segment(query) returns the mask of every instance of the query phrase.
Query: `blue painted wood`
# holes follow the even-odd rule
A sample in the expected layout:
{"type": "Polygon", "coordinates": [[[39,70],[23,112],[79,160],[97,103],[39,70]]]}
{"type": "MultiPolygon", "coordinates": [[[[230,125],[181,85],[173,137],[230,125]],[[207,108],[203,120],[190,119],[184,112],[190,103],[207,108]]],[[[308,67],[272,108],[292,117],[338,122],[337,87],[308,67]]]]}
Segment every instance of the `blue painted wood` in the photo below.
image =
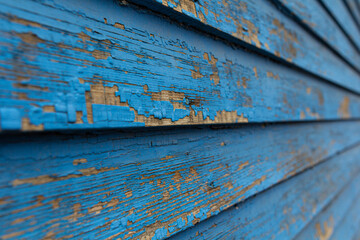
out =
{"type": "Polygon", "coordinates": [[[360,1],[358,0],[356,0],[355,3],[358,13],[360,14],[360,1]]]}
{"type": "Polygon", "coordinates": [[[358,240],[360,236],[359,228],[360,224],[360,214],[359,216],[360,208],[360,202],[358,198],[357,200],[349,210],[346,217],[343,220],[340,225],[335,230],[334,228],[334,232],[331,237],[330,240],[343,239],[351,239],[358,240]]]}
{"type": "Polygon", "coordinates": [[[358,39],[360,39],[360,32],[348,11],[343,1],[333,0],[320,0],[322,3],[343,28],[345,32],[347,32],[348,36],[352,37],[353,41],[360,47],[360,43],[358,39]]]}
{"type": "Polygon", "coordinates": [[[360,30],[360,13],[358,11],[356,4],[356,0],[343,0],[345,3],[351,16],[352,16],[359,30],[360,30]]]}
{"type": "MultiPolygon", "coordinates": [[[[360,61],[359,56],[360,49],[352,39],[351,37],[346,35],[343,31],[341,27],[336,23],[323,6],[320,1],[306,0],[301,1],[299,0],[292,1],[280,0],[272,0],[275,2],[287,13],[292,16],[295,20],[304,25],[330,47],[337,51],[343,57],[350,63],[356,67],[360,67],[360,61]]],[[[359,45],[360,41],[356,41],[359,45]]]]}
{"type": "Polygon", "coordinates": [[[180,239],[254,238],[261,239],[273,238],[280,239],[306,236],[319,238],[358,237],[360,233],[356,228],[360,223],[357,203],[352,200],[359,196],[360,164],[358,158],[360,151],[360,78],[356,68],[360,63],[358,54],[352,44],[357,46],[359,29],[353,32],[355,24],[350,14],[355,18],[354,7],[333,9],[324,3],[306,1],[301,9],[295,3],[283,2],[280,9],[276,8],[281,0],[265,1],[229,1],[149,0],[124,2],[109,0],[24,0],[10,1],[0,0],[0,199],[0,239],[163,239],[169,237],[180,239]],[[39,133],[15,133],[9,131],[39,131],[56,130],[39,133]],[[164,126],[160,128],[129,128],[144,126],[164,126]],[[189,127],[169,128],[175,125],[193,125],[189,127]],[[143,6],[161,13],[155,15],[143,6]],[[280,122],[275,124],[258,124],[265,122],[280,122]],[[142,4],[140,9],[132,3],[142,4]],[[352,23],[344,25],[349,18],[352,23]]]}
{"type": "MultiPolygon", "coordinates": [[[[171,238],[173,240],[177,239],[181,240],[188,239],[293,239],[311,220],[315,216],[357,175],[359,176],[360,165],[359,162],[360,146],[357,147],[333,158],[311,169],[248,200],[203,222],[192,228],[178,234],[171,238]]],[[[355,181],[360,179],[357,176],[355,181]]]]}
{"type": "MultiPolygon", "coordinates": [[[[351,212],[355,211],[358,215],[360,209],[356,206],[360,204],[359,200],[360,186],[360,176],[359,176],[353,180],[351,184],[350,184],[339,193],[328,205],[324,207],[322,211],[314,217],[311,221],[294,239],[298,240],[307,239],[331,239],[332,236],[347,218],[351,218],[351,212]]],[[[351,239],[353,238],[348,238],[343,235],[339,238],[336,239],[351,239]]]]}
{"type": "MultiPolygon", "coordinates": [[[[324,45],[317,41],[313,36],[291,19],[280,12],[271,1],[264,0],[228,1],[206,0],[191,1],[189,0],[131,0],[131,1],[159,12],[213,34],[214,33],[232,41],[246,43],[245,47],[259,50],[264,53],[293,64],[305,70],[318,75],[330,81],[353,90],[359,93],[358,83],[359,76],[358,72],[351,68],[329,49],[324,45]],[[174,11],[169,11],[169,9],[182,13],[183,18],[175,16],[174,11]],[[159,7],[160,4],[167,7],[159,7]]],[[[359,66],[358,61],[355,66],[359,66]]]]}
{"type": "MultiPolygon", "coordinates": [[[[135,11],[129,7],[119,6],[112,1],[72,1],[48,0],[40,1],[23,0],[19,1],[1,1],[0,30],[1,67],[0,106],[1,129],[23,131],[71,129],[84,129],[224,123],[345,119],[360,117],[359,96],[321,81],[300,71],[294,70],[249,52],[232,48],[224,43],[184,29],[157,17],[135,11]]],[[[346,77],[347,81],[352,81],[353,90],[360,84],[355,78],[346,77]]],[[[342,76],[346,76],[347,68],[334,67],[342,76]]]]}
{"type": "MultiPolygon", "coordinates": [[[[109,238],[136,239],[163,239],[217,214],[223,210],[301,172],[358,143],[360,136],[355,133],[360,131],[360,122],[340,122],[279,124],[267,126],[253,125],[220,129],[202,128],[183,128],[162,130],[117,132],[68,133],[8,135],[2,135],[0,146],[0,221],[3,225],[0,229],[0,237],[7,239],[39,239],[49,236],[54,239],[62,238],[105,239],[109,238]]],[[[296,183],[303,182],[303,187],[310,185],[320,192],[327,191],[336,192],[334,187],[324,187],[330,181],[320,176],[325,173],[328,178],[339,180],[334,185],[338,186],[358,168],[358,163],[341,155],[325,163],[328,167],[316,167],[322,174],[317,170],[299,177],[296,183]],[[312,184],[319,181],[324,181],[322,185],[312,184]]],[[[289,192],[289,196],[296,198],[296,195],[289,192]]],[[[280,226],[280,222],[274,225],[280,226]]]]}

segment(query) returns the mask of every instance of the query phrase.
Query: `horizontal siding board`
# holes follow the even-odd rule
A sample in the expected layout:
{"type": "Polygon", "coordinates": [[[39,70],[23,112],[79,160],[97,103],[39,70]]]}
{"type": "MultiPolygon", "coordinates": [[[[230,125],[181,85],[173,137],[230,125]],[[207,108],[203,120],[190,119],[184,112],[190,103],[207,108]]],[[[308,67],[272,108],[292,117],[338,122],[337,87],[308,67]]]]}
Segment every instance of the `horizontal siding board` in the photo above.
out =
{"type": "Polygon", "coordinates": [[[343,1],[333,0],[320,0],[322,3],[328,10],[338,22],[344,30],[346,32],[347,32],[348,36],[352,37],[353,41],[360,47],[360,41],[359,43],[360,36],[360,32],[348,11],[343,1]]]}
{"type": "MultiPolygon", "coordinates": [[[[358,228],[356,233],[354,234],[353,239],[357,240],[360,239],[360,229],[358,228]]],[[[360,224],[359,222],[358,226],[360,224]]]]}
{"type": "MultiPolygon", "coordinates": [[[[349,217],[351,211],[360,210],[355,206],[360,203],[358,199],[359,199],[360,185],[360,176],[353,180],[351,184],[350,184],[343,190],[317,215],[311,221],[294,239],[298,240],[305,239],[330,239],[333,234],[342,224],[345,219],[349,217]]],[[[337,239],[352,239],[343,237],[337,239]]]]}
{"type": "Polygon", "coordinates": [[[292,239],[307,225],[316,214],[320,212],[356,175],[359,176],[360,166],[358,156],[360,152],[360,146],[355,148],[337,156],[307,171],[252,198],[213,217],[189,229],[174,236],[171,240],[180,239],[292,239]]]}
{"type": "Polygon", "coordinates": [[[347,239],[358,240],[360,236],[359,232],[360,220],[360,203],[359,198],[358,198],[348,211],[347,214],[339,226],[335,229],[333,233],[329,239],[331,240],[342,239],[347,239]]]}
{"type": "Polygon", "coordinates": [[[240,1],[230,2],[174,0],[147,0],[141,3],[151,8],[179,11],[178,16],[203,30],[189,28],[135,6],[111,0],[26,0],[10,1],[0,0],[0,132],[4,131],[0,139],[0,239],[159,239],[264,238],[289,238],[306,236],[327,237],[330,222],[333,236],[357,237],[360,218],[352,212],[360,210],[354,199],[359,196],[360,164],[358,157],[360,152],[360,100],[360,75],[350,65],[360,64],[359,57],[338,27],[333,33],[319,26],[329,21],[334,23],[317,2],[309,3],[317,6],[317,16],[307,18],[292,5],[285,5],[304,20],[315,21],[305,23],[328,44],[322,42],[295,20],[278,10],[271,1],[240,1]],[[50,132],[13,134],[6,131],[45,131],[50,132]],[[166,127],[177,125],[205,125],[220,124],[216,126],[166,127]],[[319,231],[318,222],[324,223],[325,232],[319,231]],[[216,32],[209,36],[203,32],[215,28],[216,32]],[[107,128],[141,128],[111,131],[107,128]],[[82,129],[92,131],[66,131],[82,129]],[[149,129],[143,126],[162,127],[149,129]]]}
{"type": "MultiPolygon", "coordinates": [[[[15,2],[1,1],[0,28],[0,48],[3,53],[0,57],[0,112],[1,130],[31,131],[50,130],[115,128],[126,127],[226,123],[347,119],[360,117],[359,96],[304,73],[273,62],[263,57],[238,49],[234,49],[222,42],[213,40],[195,32],[186,30],[157,17],[138,12],[110,1],[105,1],[99,6],[95,0],[42,2],[28,0],[15,2]]],[[[343,68],[340,72],[345,77],[347,68],[343,68]]]]}
{"type": "Polygon", "coordinates": [[[173,14],[165,9],[158,7],[156,3],[161,4],[169,8],[184,14],[184,21],[188,24],[198,26],[200,22],[218,30],[233,38],[237,39],[249,44],[253,47],[267,53],[280,58],[299,67],[352,90],[359,92],[358,84],[359,80],[359,73],[351,68],[335,54],[294,21],[283,14],[269,1],[254,1],[250,0],[244,1],[233,0],[233,1],[200,0],[196,1],[184,0],[131,0],[131,1],[168,15],[172,18],[173,14]]]}
{"type": "Polygon", "coordinates": [[[359,30],[360,30],[360,13],[358,11],[355,0],[344,0],[345,3],[348,9],[348,10],[353,18],[359,30]]]}
{"type": "Polygon", "coordinates": [[[355,2],[357,9],[357,10],[360,15],[360,1],[356,0],[355,2]]]}
{"type": "MultiPolygon", "coordinates": [[[[351,42],[353,40],[347,37],[343,32],[343,31],[336,23],[319,1],[307,0],[302,1],[298,0],[293,1],[279,0],[274,0],[278,5],[285,9],[289,14],[293,15],[295,19],[303,24],[327,44],[332,48],[336,50],[340,55],[358,69],[360,65],[360,54],[359,56],[360,49],[355,43],[351,42]]],[[[360,44],[358,40],[358,44],[360,44]]]]}
{"type": "MultiPolygon", "coordinates": [[[[92,239],[120,238],[125,239],[162,239],[191,226],[296,174],[359,142],[359,122],[343,122],[278,124],[267,126],[254,125],[224,129],[194,128],[170,129],[165,132],[158,130],[154,131],[104,132],[81,134],[52,134],[14,135],[1,138],[0,151],[0,193],[1,205],[0,220],[3,226],[0,230],[0,237],[9,239],[28,238],[43,238],[49,233],[54,239],[68,237],[92,239]]],[[[338,185],[358,168],[358,164],[351,161],[346,157],[341,156],[331,161],[336,164],[328,164],[327,173],[331,179],[340,179],[338,185]]],[[[326,180],[312,171],[311,178],[326,180]]],[[[319,187],[320,192],[326,189],[319,187]]]]}

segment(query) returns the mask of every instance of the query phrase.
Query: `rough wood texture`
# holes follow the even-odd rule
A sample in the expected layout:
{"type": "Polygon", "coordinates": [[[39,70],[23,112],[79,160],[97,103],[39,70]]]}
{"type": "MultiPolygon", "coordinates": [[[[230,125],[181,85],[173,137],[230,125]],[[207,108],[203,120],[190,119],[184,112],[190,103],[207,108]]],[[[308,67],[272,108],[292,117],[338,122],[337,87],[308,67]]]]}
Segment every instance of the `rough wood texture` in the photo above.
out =
{"type": "MultiPolygon", "coordinates": [[[[31,131],[62,129],[107,128],[199,124],[278,121],[289,121],[355,118],[360,118],[360,97],[347,91],[256,55],[240,50],[236,50],[223,43],[186,30],[156,17],[140,13],[126,7],[121,7],[110,1],[104,1],[98,6],[97,1],[57,1],[49,5],[37,1],[26,0],[17,2],[1,1],[0,30],[1,68],[0,104],[1,129],[31,131]],[[37,9],[34,13],[28,9],[37,9]]],[[[346,78],[356,86],[360,81],[354,78],[346,78]]],[[[346,68],[340,70],[335,70],[346,76],[346,68]]]]}
{"type": "Polygon", "coordinates": [[[360,47],[360,29],[358,29],[353,19],[346,8],[344,1],[340,0],[320,0],[322,3],[328,10],[337,21],[347,34],[350,38],[351,37],[358,47],[360,47]]]}
{"type": "Polygon", "coordinates": [[[350,37],[343,33],[342,29],[333,19],[328,13],[324,7],[319,1],[315,0],[294,0],[290,1],[284,0],[272,0],[276,3],[287,13],[293,17],[297,21],[305,25],[309,29],[316,35],[332,48],[336,50],[343,58],[357,68],[359,68],[360,64],[360,54],[359,56],[360,48],[355,44],[357,43],[360,44],[360,41],[356,41],[356,43],[350,37]]]}
{"type": "Polygon", "coordinates": [[[360,231],[356,229],[360,222],[358,202],[355,198],[360,194],[360,85],[358,41],[359,29],[354,30],[357,16],[353,7],[359,1],[335,2],[334,6],[318,1],[248,0],[244,1],[188,0],[22,0],[0,1],[0,239],[133,239],[158,240],[170,237],[177,239],[200,239],[235,238],[260,239],[318,238],[359,237],[360,231]]]}
{"type": "MultiPolygon", "coordinates": [[[[250,44],[252,47],[277,57],[338,84],[353,90],[359,92],[359,73],[352,69],[327,47],[316,40],[313,36],[291,19],[281,13],[274,5],[271,1],[261,0],[248,0],[244,1],[238,0],[225,1],[209,0],[200,0],[196,1],[188,0],[130,0],[133,2],[145,6],[173,17],[173,14],[165,9],[158,6],[159,3],[165,6],[183,14],[184,18],[179,20],[185,21],[188,24],[204,29],[211,33],[211,27],[220,31],[217,35],[224,33],[225,37],[230,36],[243,42],[250,44]]],[[[357,67],[360,63],[356,62],[357,67]]]]}
{"type": "MultiPolygon", "coordinates": [[[[2,137],[0,147],[0,175],[1,222],[0,235],[3,239],[36,238],[50,237],[56,239],[71,237],[90,239],[120,238],[125,239],[162,239],[191,226],[294,175],[359,142],[359,135],[353,133],[360,131],[360,122],[331,122],[327,123],[280,124],[263,127],[259,125],[228,129],[188,128],[159,131],[132,132],[122,133],[118,132],[108,133],[49,135],[18,135],[2,137]]],[[[328,164],[333,169],[320,167],[328,172],[328,177],[336,179],[340,178],[338,184],[343,182],[339,174],[350,177],[350,173],[359,167],[342,156],[332,161],[337,164],[328,164]]],[[[316,188],[323,191],[335,190],[321,185],[316,188]]],[[[307,183],[311,185],[311,181],[303,181],[307,183]]]]}
{"type": "MultiPolygon", "coordinates": [[[[351,184],[350,184],[339,193],[317,216],[313,218],[311,222],[294,238],[295,240],[312,239],[317,239],[322,240],[327,239],[331,239],[334,233],[337,229],[341,228],[342,223],[348,219],[354,220],[351,216],[351,212],[356,212],[356,215],[359,215],[360,205],[359,199],[360,185],[360,176],[353,180],[351,184]]],[[[343,235],[342,237],[333,239],[352,239],[351,237],[349,238],[343,235]]],[[[358,220],[353,223],[358,227],[360,223],[358,220]]],[[[356,231],[352,231],[352,234],[356,233],[356,231]]]]}
{"type": "MultiPolygon", "coordinates": [[[[203,222],[192,228],[174,236],[171,240],[194,239],[292,239],[310,222],[312,218],[326,206],[356,175],[359,176],[360,165],[359,162],[360,146],[337,156],[295,177],[228,210],[223,212],[218,215],[203,222]]],[[[359,180],[358,176],[355,181],[359,180]]]]}

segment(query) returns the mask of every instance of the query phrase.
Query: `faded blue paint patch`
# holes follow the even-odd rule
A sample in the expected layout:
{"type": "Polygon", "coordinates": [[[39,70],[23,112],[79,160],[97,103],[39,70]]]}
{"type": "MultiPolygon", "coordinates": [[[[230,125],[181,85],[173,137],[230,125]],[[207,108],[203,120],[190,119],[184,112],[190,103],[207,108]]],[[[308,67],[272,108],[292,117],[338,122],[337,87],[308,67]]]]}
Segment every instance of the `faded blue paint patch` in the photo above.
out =
{"type": "Polygon", "coordinates": [[[154,240],[165,239],[167,235],[167,229],[165,228],[160,228],[155,231],[155,236],[150,239],[154,240]]]}
{"type": "Polygon", "coordinates": [[[21,113],[18,109],[12,108],[0,108],[0,115],[1,125],[1,129],[16,130],[17,130],[21,129],[21,113]]]}

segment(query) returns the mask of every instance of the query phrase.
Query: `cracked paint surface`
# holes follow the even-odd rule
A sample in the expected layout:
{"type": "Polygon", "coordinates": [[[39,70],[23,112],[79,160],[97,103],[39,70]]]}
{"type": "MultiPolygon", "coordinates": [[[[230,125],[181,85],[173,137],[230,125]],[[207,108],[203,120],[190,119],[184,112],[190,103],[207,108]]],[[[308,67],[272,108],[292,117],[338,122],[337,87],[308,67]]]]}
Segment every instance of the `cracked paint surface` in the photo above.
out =
{"type": "MultiPolygon", "coordinates": [[[[326,47],[315,41],[294,22],[266,1],[223,1],[157,0],[163,4],[264,51],[266,56],[257,54],[181,26],[145,11],[139,11],[111,0],[28,0],[0,1],[0,131],[89,130],[20,134],[4,133],[0,141],[0,238],[5,239],[82,239],[146,239],[157,240],[173,237],[190,236],[195,239],[226,238],[288,238],[296,236],[307,225],[310,238],[324,239],[354,233],[353,225],[360,222],[359,217],[350,212],[352,223],[341,224],[338,202],[351,211],[355,203],[349,198],[343,201],[344,196],[350,196],[347,183],[359,181],[359,137],[360,124],[356,121],[339,121],[360,117],[360,96],[345,89],[360,90],[358,77],[326,47]],[[314,76],[268,59],[271,54],[311,72],[314,76]],[[205,125],[212,126],[147,128],[126,129],[130,127],[205,125]],[[346,88],[331,85],[316,76],[322,77],[346,88]],[[281,123],[267,125],[258,123],[275,122],[281,123]],[[229,123],[247,123],[251,124],[223,125],[229,123]],[[314,121],[307,124],[296,121],[314,121]]],[[[360,187],[352,183],[349,189],[359,191],[360,187]]],[[[330,43],[336,47],[341,39],[330,43]]],[[[316,29],[312,22],[305,22],[316,29]]]]}
{"type": "MultiPolygon", "coordinates": [[[[156,17],[137,12],[127,7],[117,5],[107,0],[101,6],[103,11],[99,11],[95,1],[88,1],[84,10],[82,2],[44,0],[44,1],[25,1],[21,4],[1,2],[1,37],[0,48],[3,53],[0,58],[1,70],[0,122],[2,131],[10,130],[33,131],[68,129],[80,129],[209,124],[275,121],[288,121],[347,118],[360,116],[359,97],[346,91],[318,81],[310,76],[269,61],[262,57],[240,50],[233,49],[225,44],[205,37],[195,32],[187,31],[156,17]],[[348,111],[339,111],[345,96],[349,98],[348,111]],[[26,8],[42,9],[44,13],[39,15],[26,8]],[[317,99],[319,93],[322,94],[322,101],[317,99]],[[79,18],[78,11],[84,17],[79,18]],[[309,93],[308,88],[314,89],[309,93]]],[[[281,30],[288,38],[295,37],[281,30]]]]}
{"type": "Polygon", "coordinates": [[[123,239],[163,239],[198,223],[225,210],[238,203],[323,161],[334,154],[360,141],[359,136],[352,133],[359,131],[360,125],[355,121],[342,122],[288,124],[281,124],[263,127],[259,125],[213,129],[206,127],[198,129],[187,128],[164,131],[158,130],[119,132],[102,131],[97,133],[71,134],[42,134],[30,136],[10,136],[1,140],[0,149],[0,205],[2,214],[0,219],[4,227],[0,229],[0,237],[7,239],[30,238],[41,238],[50,235],[52,239],[74,238],[123,239]],[[257,148],[261,142],[261,149],[257,148]]]}
{"type": "MultiPolygon", "coordinates": [[[[310,170],[298,175],[282,184],[278,185],[247,201],[239,204],[220,214],[203,222],[192,228],[174,236],[173,240],[180,239],[293,239],[317,239],[321,240],[332,239],[339,239],[332,235],[334,231],[336,235],[335,221],[342,221],[341,216],[333,216],[325,214],[332,206],[332,201],[338,197],[345,200],[344,205],[339,202],[336,212],[341,215],[340,212],[347,214],[347,208],[350,202],[355,199],[354,204],[358,203],[356,197],[360,190],[359,183],[360,177],[359,173],[360,167],[356,157],[360,152],[360,147],[358,146],[346,152],[334,157],[310,170]],[[303,235],[308,229],[312,229],[312,235],[303,235]],[[313,220],[318,221],[320,217],[324,222],[314,224],[313,220]],[[349,197],[349,201],[344,199],[349,197]]],[[[350,239],[357,234],[357,228],[349,229],[346,234],[341,223],[337,223],[337,228],[342,235],[338,234],[336,237],[350,239]]],[[[348,214],[347,220],[355,220],[354,224],[345,223],[345,226],[352,227],[359,223],[360,218],[352,216],[348,214]]],[[[357,205],[354,210],[360,209],[357,205]]],[[[358,215],[356,211],[354,215],[358,215]]]]}
{"type": "MultiPolygon", "coordinates": [[[[230,1],[206,0],[199,0],[195,2],[190,0],[130,0],[150,8],[157,8],[155,3],[159,3],[187,16],[184,17],[191,17],[194,21],[189,20],[185,22],[201,27],[202,26],[194,22],[197,21],[215,28],[223,33],[234,37],[268,53],[280,58],[327,79],[332,82],[336,83],[358,92],[360,91],[359,76],[357,72],[344,62],[335,54],[324,45],[319,42],[294,21],[277,9],[275,2],[279,5],[285,4],[292,9],[296,8],[296,13],[301,17],[305,10],[298,5],[307,5],[313,9],[315,19],[319,26],[311,26],[317,29],[315,35],[319,33],[321,37],[326,38],[333,47],[336,41],[335,49],[345,58],[358,68],[360,67],[359,62],[360,57],[349,41],[329,16],[325,13],[324,17],[320,17],[324,9],[319,6],[315,3],[295,1],[281,1],[275,0],[274,2],[263,0],[234,0],[230,1]],[[323,23],[327,19],[326,24],[321,25],[319,22],[323,23]],[[316,7],[319,11],[315,11],[316,7]]],[[[166,14],[165,9],[162,13],[166,14]]]]}

